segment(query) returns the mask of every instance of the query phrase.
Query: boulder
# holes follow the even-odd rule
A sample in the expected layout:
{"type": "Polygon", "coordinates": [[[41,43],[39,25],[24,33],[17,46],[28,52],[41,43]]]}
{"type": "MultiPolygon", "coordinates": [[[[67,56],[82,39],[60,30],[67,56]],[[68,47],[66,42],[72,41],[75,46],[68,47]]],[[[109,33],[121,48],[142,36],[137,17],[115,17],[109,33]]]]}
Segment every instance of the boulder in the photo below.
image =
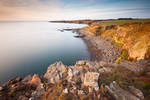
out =
{"type": "Polygon", "coordinates": [[[57,62],[53,64],[48,67],[47,71],[44,76],[44,78],[48,79],[48,83],[55,83],[64,78],[64,74],[68,73],[67,72],[67,69],[65,65],[61,62],[57,62]]]}
{"type": "Polygon", "coordinates": [[[110,95],[113,96],[114,99],[117,100],[139,100],[141,99],[137,97],[131,93],[125,90],[120,87],[119,86],[114,80],[108,87],[106,84],[105,88],[110,95]]]}
{"type": "Polygon", "coordinates": [[[99,74],[100,73],[92,72],[89,72],[85,73],[85,74],[83,82],[83,85],[86,86],[94,88],[96,91],[99,90],[98,82],[99,74]]]}
{"type": "Polygon", "coordinates": [[[142,92],[138,89],[137,89],[133,86],[129,86],[129,88],[131,92],[132,93],[136,96],[138,97],[142,100],[144,99],[144,96],[142,92]]]}

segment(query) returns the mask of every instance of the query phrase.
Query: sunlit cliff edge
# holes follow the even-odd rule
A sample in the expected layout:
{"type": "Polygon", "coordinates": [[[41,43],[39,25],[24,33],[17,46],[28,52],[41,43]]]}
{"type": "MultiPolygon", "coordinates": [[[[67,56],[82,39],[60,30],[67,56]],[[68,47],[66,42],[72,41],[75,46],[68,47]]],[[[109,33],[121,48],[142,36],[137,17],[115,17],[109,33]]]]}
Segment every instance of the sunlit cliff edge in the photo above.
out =
{"type": "Polygon", "coordinates": [[[150,58],[150,20],[148,19],[146,20],[126,20],[108,21],[104,21],[96,23],[93,24],[88,27],[82,28],[86,30],[87,30],[89,34],[96,36],[100,38],[106,38],[110,37],[114,43],[115,44],[121,49],[127,50],[129,57],[129,59],[133,60],[148,59],[150,58]]]}

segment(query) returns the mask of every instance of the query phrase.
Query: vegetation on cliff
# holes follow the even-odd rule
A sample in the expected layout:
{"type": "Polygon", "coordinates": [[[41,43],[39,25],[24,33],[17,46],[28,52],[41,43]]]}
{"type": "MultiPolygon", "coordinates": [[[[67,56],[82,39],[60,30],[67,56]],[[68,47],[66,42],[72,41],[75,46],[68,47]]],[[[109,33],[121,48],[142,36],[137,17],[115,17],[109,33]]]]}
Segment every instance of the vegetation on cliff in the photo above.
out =
{"type": "MultiPolygon", "coordinates": [[[[150,20],[148,19],[139,19],[137,20],[119,20],[105,21],[101,21],[97,23],[93,23],[93,24],[87,27],[83,28],[83,29],[87,30],[89,34],[102,38],[106,38],[110,37],[116,46],[117,45],[120,49],[124,49],[128,51],[128,56],[129,54],[130,59],[135,60],[145,59],[149,59],[150,57],[150,20]]],[[[121,59],[120,57],[119,59],[121,59]]]]}

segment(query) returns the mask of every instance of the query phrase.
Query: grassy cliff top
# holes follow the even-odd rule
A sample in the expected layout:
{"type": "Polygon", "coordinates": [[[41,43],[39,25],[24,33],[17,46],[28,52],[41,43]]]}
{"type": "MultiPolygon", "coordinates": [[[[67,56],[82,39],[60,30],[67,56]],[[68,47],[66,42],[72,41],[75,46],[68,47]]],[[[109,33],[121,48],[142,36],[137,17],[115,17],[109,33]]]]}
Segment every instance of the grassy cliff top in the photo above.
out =
{"type": "Polygon", "coordinates": [[[141,23],[150,22],[150,19],[131,19],[127,20],[108,20],[100,21],[100,25],[104,26],[103,25],[109,26],[107,25],[121,25],[135,23],[141,23]]]}

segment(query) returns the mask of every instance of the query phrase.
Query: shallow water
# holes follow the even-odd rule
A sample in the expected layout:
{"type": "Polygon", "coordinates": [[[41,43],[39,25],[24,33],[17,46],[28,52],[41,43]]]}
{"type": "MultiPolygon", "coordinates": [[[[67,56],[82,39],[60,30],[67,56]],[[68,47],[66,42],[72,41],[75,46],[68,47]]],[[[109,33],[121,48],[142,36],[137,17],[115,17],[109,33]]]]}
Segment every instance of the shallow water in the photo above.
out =
{"type": "Polygon", "coordinates": [[[90,57],[86,46],[83,40],[79,38],[74,38],[75,33],[74,35],[72,32],[68,31],[62,32],[58,31],[58,29],[69,28],[77,28],[85,26],[86,25],[76,24],[52,23],[46,22],[45,22],[0,22],[0,83],[2,83],[11,79],[17,76],[23,77],[29,74],[31,74],[35,73],[40,75],[46,72],[47,67],[51,64],[57,61],[62,61],[65,65],[70,65],[74,64],[77,60],[85,59],[89,59],[90,57]]]}

